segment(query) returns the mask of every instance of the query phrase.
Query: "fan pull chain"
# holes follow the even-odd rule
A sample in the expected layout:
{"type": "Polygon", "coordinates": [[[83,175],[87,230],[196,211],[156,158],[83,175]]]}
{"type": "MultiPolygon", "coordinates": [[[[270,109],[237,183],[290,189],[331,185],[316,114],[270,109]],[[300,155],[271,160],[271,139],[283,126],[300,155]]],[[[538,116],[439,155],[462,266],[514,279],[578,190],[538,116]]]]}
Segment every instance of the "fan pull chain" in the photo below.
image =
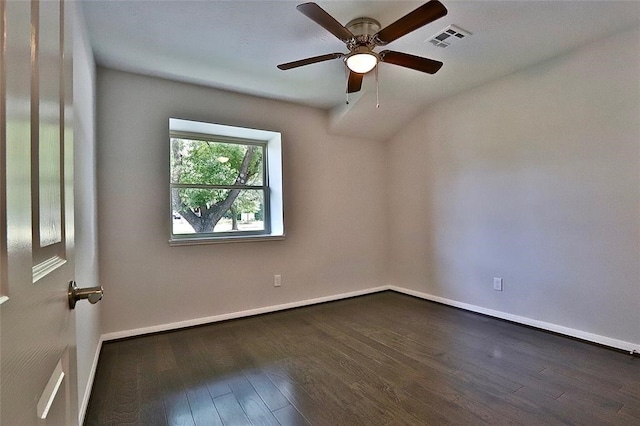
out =
{"type": "Polygon", "coordinates": [[[346,87],[345,89],[346,105],[349,105],[349,93],[348,89],[349,81],[349,71],[346,65],[345,65],[344,69],[345,71],[346,87]]]}
{"type": "Polygon", "coordinates": [[[379,98],[379,80],[378,67],[378,63],[376,63],[375,69],[376,89],[376,108],[378,108],[380,107],[379,98]]]}

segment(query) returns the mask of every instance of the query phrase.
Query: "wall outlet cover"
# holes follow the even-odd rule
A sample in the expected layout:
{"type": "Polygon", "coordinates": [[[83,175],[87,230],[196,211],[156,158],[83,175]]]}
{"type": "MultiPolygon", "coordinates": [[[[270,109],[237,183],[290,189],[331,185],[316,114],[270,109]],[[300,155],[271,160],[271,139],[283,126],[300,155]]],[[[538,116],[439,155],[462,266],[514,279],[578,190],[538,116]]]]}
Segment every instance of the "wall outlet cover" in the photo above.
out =
{"type": "Polygon", "coordinates": [[[503,291],[503,279],[501,278],[494,277],[493,280],[493,286],[494,290],[499,291],[503,291]]]}

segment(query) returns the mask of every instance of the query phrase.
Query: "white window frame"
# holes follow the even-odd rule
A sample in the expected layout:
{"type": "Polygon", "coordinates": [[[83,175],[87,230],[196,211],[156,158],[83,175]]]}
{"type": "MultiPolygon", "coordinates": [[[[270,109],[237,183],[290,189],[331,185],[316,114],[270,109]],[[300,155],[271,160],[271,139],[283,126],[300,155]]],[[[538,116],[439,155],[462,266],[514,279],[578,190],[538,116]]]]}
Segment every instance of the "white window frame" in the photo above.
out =
{"type": "MultiPolygon", "coordinates": [[[[173,118],[169,118],[169,143],[173,134],[189,134],[204,135],[207,139],[234,140],[238,143],[253,143],[265,145],[265,166],[266,172],[263,178],[267,187],[268,194],[265,194],[265,217],[265,233],[258,234],[246,232],[215,234],[173,234],[171,194],[169,193],[169,244],[173,246],[237,242],[275,240],[281,240],[285,238],[284,225],[284,211],[282,183],[282,144],[280,132],[245,128],[173,118]]],[[[171,167],[169,160],[167,164],[171,167]]],[[[169,187],[171,192],[171,181],[169,187]]]]}

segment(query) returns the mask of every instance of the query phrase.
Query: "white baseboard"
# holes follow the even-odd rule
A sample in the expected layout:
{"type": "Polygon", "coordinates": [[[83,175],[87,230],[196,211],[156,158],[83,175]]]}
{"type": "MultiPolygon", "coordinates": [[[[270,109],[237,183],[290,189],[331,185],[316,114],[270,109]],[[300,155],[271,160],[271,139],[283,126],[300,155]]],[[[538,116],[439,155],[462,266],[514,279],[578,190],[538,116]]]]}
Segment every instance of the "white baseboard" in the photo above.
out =
{"type": "Polygon", "coordinates": [[[562,326],[555,324],[490,309],[457,301],[421,292],[400,287],[393,286],[389,286],[390,290],[424,299],[482,314],[549,331],[591,342],[603,345],[633,353],[640,353],[640,344],[611,338],[604,336],[562,326]]]}
{"type": "MultiPolygon", "coordinates": [[[[351,292],[271,306],[188,320],[104,334],[100,337],[100,346],[107,341],[166,331],[246,317],[343,299],[389,290],[436,302],[474,312],[557,333],[608,346],[630,352],[640,353],[640,343],[633,343],[559,325],[512,314],[437,296],[397,286],[389,285],[351,292]]],[[[91,373],[91,379],[95,371],[99,350],[98,350],[91,373]]]]}
{"type": "Polygon", "coordinates": [[[83,425],[93,385],[100,355],[102,346],[104,340],[101,335],[99,340],[89,374],[86,387],[83,396],[81,404],[79,408],[79,421],[78,425],[83,425]]]}
{"type": "Polygon", "coordinates": [[[367,289],[328,296],[276,305],[212,316],[199,318],[147,327],[127,330],[118,332],[108,333],[101,336],[101,341],[107,341],[172,330],[211,323],[269,313],[316,304],[344,299],[378,292],[382,291],[389,290],[388,286],[367,289]]]}

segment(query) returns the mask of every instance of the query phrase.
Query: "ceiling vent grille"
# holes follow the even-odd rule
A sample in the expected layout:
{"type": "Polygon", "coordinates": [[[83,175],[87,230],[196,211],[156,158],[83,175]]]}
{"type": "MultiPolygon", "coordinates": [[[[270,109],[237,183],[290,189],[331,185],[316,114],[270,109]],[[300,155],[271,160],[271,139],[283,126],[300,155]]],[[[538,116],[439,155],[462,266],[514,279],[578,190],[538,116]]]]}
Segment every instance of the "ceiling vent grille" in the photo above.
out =
{"type": "Polygon", "coordinates": [[[438,47],[444,48],[448,47],[452,44],[471,35],[471,33],[454,25],[450,25],[435,35],[427,40],[430,43],[438,47]]]}

